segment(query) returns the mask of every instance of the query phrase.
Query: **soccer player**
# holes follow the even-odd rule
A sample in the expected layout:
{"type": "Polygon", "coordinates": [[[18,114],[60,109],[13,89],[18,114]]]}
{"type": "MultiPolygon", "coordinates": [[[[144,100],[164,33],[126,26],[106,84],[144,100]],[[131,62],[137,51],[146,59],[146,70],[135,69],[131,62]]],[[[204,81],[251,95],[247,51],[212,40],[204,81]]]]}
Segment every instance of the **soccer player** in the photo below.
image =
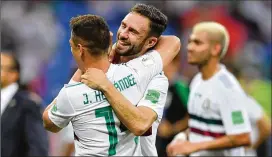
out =
{"type": "Polygon", "coordinates": [[[171,143],[167,149],[168,155],[172,156],[177,155],[206,156],[244,156],[245,151],[243,146],[248,146],[250,143],[250,136],[249,134],[251,130],[248,116],[244,104],[246,104],[248,99],[235,77],[231,73],[227,71],[224,65],[220,64],[220,59],[223,58],[227,51],[229,43],[229,35],[225,27],[218,23],[214,22],[202,22],[196,24],[193,28],[187,47],[188,53],[187,59],[190,64],[198,66],[200,72],[194,77],[190,86],[190,92],[188,105],[189,121],[189,141],[182,141],[171,143]]]}
{"type": "MultiPolygon", "coordinates": [[[[164,74],[161,73],[152,78],[141,100],[137,104],[123,100],[121,102],[120,97],[121,93],[114,89],[112,84],[113,90],[109,86],[102,90],[113,108],[118,117],[121,121],[131,132],[140,137],[140,141],[142,152],[144,156],[158,156],[155,144],[157,131],[158,126],[162,118],[164,105],[165,105],[168,88],[168,80],[164,74]]],[[[137,4],[131,10],[122,21],[117,33],[117,42],[113,52],[115,52],[114,61],[118,58],[120,62],[124,63],[143,54],[148,51],[150,43],[154,46],[157,42],[166,37],[160,37],[167,25],[167,17],[159,10],[151,5],[137,4]]],[[[100,83],[101,79],[93,80],[93,76],[98,77],[94,70],[92,74],[89,70],[82,78],[84,82],[92,88],[100,88],[105,85],[100,83]],[[95,86],[91,85],[95,83],[95,86]]],[[[131,93],[132,97],[133,93],[131,93]]]]}
{"type": "MultiPolygon", "coordinates": [[[[82,83],[67,84],[62,88],[57,97],[46,109],[43,114],[44,127],[51,132],[58,132],[70,122],[73,126],[75,139],[75,156],[92,155],[101,156],[124,155],[128,156],[133,155],[141,155],[141,151],[138,139],[133,133],[124,129],[112,109],[104,95],[101,91],[92,89],[82,83]]],[[[103,76],[109,78],[116,88],[130,101],[135,104],[140,100],[151,78],[161,72],[164,65],[166,65],[178,54],[180,47],[180,40],[176,37],[171,37],[161,42],[168,46],[163,46],[159,43],[156,47],[156,51],[152,51],[144,55],[125,64],[115,65],[110,63],[108,57],[108,51],[110,43],[110,33],[107,25],[103,18],[93,15],[84,15],[73,18],[70,23],[71,29],[71,37],[70,41],[71,50],[80,70],[84,73],[89,69],[97,71],[95,76],[100,76],[105,73],[103,76]]],[[[105,79],[98,78],[102,81],[105,79]]],[[[154,46],[150,42],[150,46],[154,46]]]]}

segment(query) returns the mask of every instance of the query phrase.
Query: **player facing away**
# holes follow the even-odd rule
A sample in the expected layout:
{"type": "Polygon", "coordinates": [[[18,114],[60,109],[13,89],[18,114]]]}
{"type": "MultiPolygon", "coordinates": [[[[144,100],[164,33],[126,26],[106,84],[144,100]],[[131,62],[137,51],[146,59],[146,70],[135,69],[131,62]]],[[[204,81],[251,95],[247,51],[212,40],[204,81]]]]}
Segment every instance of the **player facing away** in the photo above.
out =
{"type": "MultiPolygon", "coordinates": [[[[131,106],[134,108],[128,108],[125,110],[120,110],[116,109],[115,104],[120,103],[119,97],[112,92],[105,90],[101,90],[106,93],[105,95],[111,105],[117,116],[126,127],[133,133],[139,136],[142,152],[144,156],[158,156],[155,144],[156,141],[157,129],[162,118],[164,106],[165,105],[169,82],[163,72],[153,77],[140,101],[136,105],[131,102],[131,103],[122,104],[124,108],[131,106]],[[125,115],[131,115],[126,117],[125,115]]],[[[148,51],[149,43],[156,43],[169,37],[165,36],[161,36],[167,25],[167,17],[159,10],[153,6],[144,4],[136,4],[124,18],[121,23],[117,33],[117,41],[110,56],[114,55],[114,62],[118,61],[124,63],[141,55],[142,55],[148,51]]],[[[90,83],[99,84],[94,86],[89,87],[94,88],[105,85],[99,83],[92,79],[92,76],[97,76],[97,74],[89,71],[83,76],[83,80],[87,85],[90,83]]],[[[97,80],[97,81],[101,81],[101,79],[97,80]]]]}
{"type": "Polygon", "coordinates": [[[251,130],[248,116],[244,104],[247,104],[248,99],[235,77],[228,71],[226,69],[224,65],[220,64],[220,59],[223,58],[227,51],[229,43],[229,36],[225,27],[218,23],[214,22],[201,22],[194,26],[187,46],[188,54],[187,59],[190,64],[198,66],[200,72],[194,77],[190,86],[190,92],[188,105],[189,121],[189,141],[182,141],[170,144],[167,149],[168,155],[177,155],[179,154],[195,156],[244,156],[244,147],[242,147],[250,144],[250,138],[249,134],[251,130]]]}
{"type": "MultiPolygon", "coordinates": [[[[82,83],[67,84],[62,88],[57,97],[46,109],[43,114],[44,125],[46,129],[52,132],[58,132],[70,122],[72,123],[75,137],[75,155],[78,156],[92,155],[101,156],[123,155],[127,156],[136,155],[142,155],[138,139],[134,134],[124,128],[116,116],[104,95],[101,91],[92,89],[82,83]]],[[[71,50],[80,70],[84,73],[90,68],[96,71],[99,77],[103,72],[118,91],[121,91],[124,96],[130,101],[135,104],[139,101],[152,77],[153,77],[162,71],[163,65],[167,65],[175,56],[179,51],[180,44],[178,38],[174,37],[175,42],[165,42],[172,47],[172,53],[168,53],[166,58],[165,52],[168,52],[167,46],[158,45],[158,51],[152,51],[143,56],[133,60],[125,64],[117,64],[119,65],[110,64],[108,57],[108,51],[110,44],[110,34],[109,29],[103,18],[93,15],[84,15],[73,18],[70,23],[71,29],[71,37],[70,41],[71,50]]]]}

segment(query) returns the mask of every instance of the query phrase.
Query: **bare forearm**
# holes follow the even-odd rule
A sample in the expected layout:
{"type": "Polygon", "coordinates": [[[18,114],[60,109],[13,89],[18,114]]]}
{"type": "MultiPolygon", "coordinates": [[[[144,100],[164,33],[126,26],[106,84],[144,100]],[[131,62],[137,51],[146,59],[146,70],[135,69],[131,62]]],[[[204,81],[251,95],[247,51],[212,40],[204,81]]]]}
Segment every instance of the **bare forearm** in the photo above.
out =
{"type": "Polygon", "coordinates": [[[175,57],[179,52],[181,47],[180,39],[179,38],[175,36],[170,36],[171,35],[167,36],[161,36],[159,39],[159,40],[154,49],[159,52],[161,56],[163,61],[163,65],[165,66],[169,64],[175,57]]]}
{"type": "Polygon", "coordinates": [[[242,146],[246,146],[250,144],[250,140],[249,135],[248,133],[244,134],[236,135],[231,135],[225,136],[221,138],[219,138],[215,140],[207,142],[204,142],[200,145],[202,145],[202,150],[210,150],[217,149],[228,148],[232,148],[242,146]]]}
{"type": "Polygon", "coordinates": [[[212,150],[219,149],[232,148],[242,146],[246,146],[250,144],[249,132],[244,134],[236,135],[229,135],[210,141],[206,142],[202,142],[198,143],[199,149],[200,150],[212,150]]]}
{"type": "Polygon", "coordinates": [[[188,127],[188,117],[189,119],[188,113],[184,118],[180,120],[173,124],[173,133],[175,134],[183,131],[187,129],[188,127]]]}
{"type": "Polygon", "coordinates": [[[108,101],[111,105],[117,116],[122,123],[132,132],[136,135],[138,136],[142,134],[150,127],[147,126],[152,124],[152,122],[148,122],[148,121],[145,117],[145,116],[139,109],[139,108],[134,105],[128,100],[111,84],[110,84],[105,88],[104,87],[103,92],[106,97],[108,101]]]}

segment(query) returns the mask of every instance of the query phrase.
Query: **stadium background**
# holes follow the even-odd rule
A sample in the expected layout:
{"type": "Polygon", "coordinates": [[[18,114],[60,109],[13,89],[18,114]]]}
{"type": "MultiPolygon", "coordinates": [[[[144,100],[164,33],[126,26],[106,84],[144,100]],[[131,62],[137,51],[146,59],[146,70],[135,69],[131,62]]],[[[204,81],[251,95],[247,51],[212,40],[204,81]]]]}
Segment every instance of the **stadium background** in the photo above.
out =
{"type": "MultiPolygon", "coordinates": [[[[29,89],[40,95],[43,100],[44,107],[53,99],[64,84],[68,82],[76,67],[74,60],[73,60],[68,41],[70,36],[69,21],[71,17],[81,14],[97,14],[103,16],[107,21],[111,30],[114,34],[114,42],[116,38],[115,35],[121,21],[133,5],[141,2],[154,5],[163,11],[169,17],[169,24],[164,34],[173,34],[179,36],[182,42],[180,73],[188,83],[192,77],[198,70],[186,63],[186,47],[188,36],[193,25],[197,22],[211,20],[216,21],[226,26],[230,34],[230,47],[226,57],[223,61],[238,77],[246,91],[256,99],[262,106],[267,114],[271,116],[271,53],[272,42],[271,37],[271,1],[206,1],[204,2],[196,1],[91,1],[77,0],[76,2],[72,1],[44,1],[34,0],[32,1],[2,1],[1,6],[1,51],[6,50],[11,51],[18,57],[22,67],[22,71],[21,75],[22,83],[26,84],[29,89]]],[[[51,156],[57,151],[55,149],[57,144],[58,134],[50,136],[51,144],[51,156]]]]}

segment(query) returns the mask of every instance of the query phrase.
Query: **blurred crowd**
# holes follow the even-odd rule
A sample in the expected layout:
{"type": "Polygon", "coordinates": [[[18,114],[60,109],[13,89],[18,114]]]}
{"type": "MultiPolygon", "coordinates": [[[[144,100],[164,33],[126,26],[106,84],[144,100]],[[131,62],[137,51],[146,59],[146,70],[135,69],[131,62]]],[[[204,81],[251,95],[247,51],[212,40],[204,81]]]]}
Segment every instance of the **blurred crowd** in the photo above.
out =
{"type": "MultiPolygon", "coordinates": [[[[21,82],[27,89],[38,94],[43,99],[42,106],[44,107],[51,101],[62,87],[64,83],[68,82],[75,70],[76,66],[71,53],[68,41],[70,37],[69,21],[71,17],[81,14],[85,14],[89,13],[103,16],[107,21],[114,36],[114,42],[116,37],[115,35],[122,19],[133,5],[141,2],[154,5],[161,10],[168,16],[169,22],[168,26],[164,34],[171,34],[179,36],[182,42],[182,48],[180,56],[175,61],[175,65],[169,69],[165,69],[169,74],[170,88],[173,81],[173,88],[181,88],[185,93],[192,77],[196,74],[197,68],[188,64],[186,60],[186,47],[189,34],[193,25],[201,21],[216,21],[224,25],[230,33],[230,46],[227,55],[223,61],[226,65],[237,77],[247,93],[254,97],[261,105],[266,113],[271,117],[271,75],[272,71],[271,66],[272,49],[271,28],[271,1],[180,1],[87,1],[83,0],[73,1],[36,1],[3,1],[1,7],[1,50],[13,53],[18,59],[21,64],[21,82]]],[[[61,134],[51,135],[50,155],[58,155],[60,150],[58,144],[67,142],[68,140],[73,141],[73,138],[63,138],[73,133],[64,130],[61,134]]],[[[172,106],[170,96],[165,108],[166,116],[172,124],[182,119],[186,114],[175,113],[176,108],[172,106]]],[[[165,131],[162,126],[159,135],[164,136],[171,136],[175,134],[165,131]]],[[[181,103],[186,104],[187,99],[186,96],[177,94],[180,99],[181,103]]],[[[177,109],[181,111],[184,109],[177,109]]]]}

